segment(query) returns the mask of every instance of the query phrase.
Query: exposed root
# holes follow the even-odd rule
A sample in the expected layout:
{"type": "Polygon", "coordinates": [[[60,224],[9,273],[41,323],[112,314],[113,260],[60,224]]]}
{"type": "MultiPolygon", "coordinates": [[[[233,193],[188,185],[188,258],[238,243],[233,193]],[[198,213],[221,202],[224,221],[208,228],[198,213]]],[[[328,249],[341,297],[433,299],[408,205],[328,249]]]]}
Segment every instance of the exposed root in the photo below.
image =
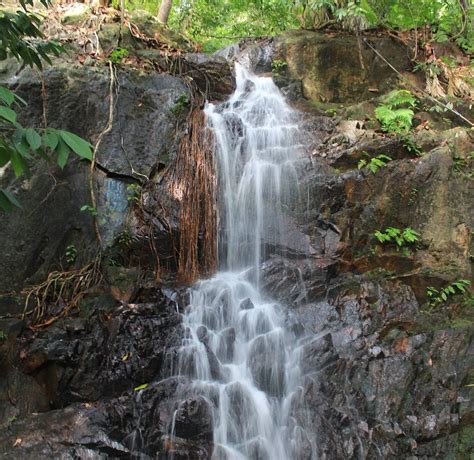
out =
{"type": "MultiPolygon", "coordinates": [[[[94,186],[94,169],[95,171],[97,153],[104,136],[111,131],[113,126],[115,102],[114,101],[114,86],[116,79],[114,68],[112,62],[109,60],[109,69],[110,73],[109,86],[109,113],[107,125],[99,135],[93,150],[92,160],[90,164],[89,185],[91,197],[92,208],[97,209],[97,203],[94,186]]],[[[101,236],[97,221],[94,215],[94,225],[97,238],[101,245],[101,236]]]]}
{"type": "Polygon", "coordinates": [[[212,133],[206,126],[204,111],[195,108],[188,117],[188,130],[181,141],[174,168],[171,172],[169,186],[171,195],[181,203],[180,227],[180,237],[177,279],[182,282],[191,282],[196,280],[200,275],[205,276],[210,274],[216,269],[217,257],[216,229],[217,225],[216,202],[216,181],[213,148],[213,140],[212,133]]]}
{"type": "Polygon", "coordinates": [[[101,258],[97,256],[97,259],[81,269],[62,272],[55,271],[50,273],[45,281],[39,284],[21,291],[26,297],[23,317],[31,315],[33,319],[34,329],[42,328],[50,325],[60,318],[66,316],[73,308],[77,307],[79,302],[83,297],[87,290],[100,283],[103,277],[101,269],[101,258]]]}

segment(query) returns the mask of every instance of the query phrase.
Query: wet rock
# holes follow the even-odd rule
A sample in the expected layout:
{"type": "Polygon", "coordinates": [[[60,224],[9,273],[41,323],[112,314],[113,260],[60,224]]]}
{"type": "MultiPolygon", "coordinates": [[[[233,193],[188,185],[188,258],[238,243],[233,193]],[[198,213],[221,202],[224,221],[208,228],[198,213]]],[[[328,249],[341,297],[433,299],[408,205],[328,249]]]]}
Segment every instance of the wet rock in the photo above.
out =
{"type": "Polygon", "coordinates": [[[285,356],[283,338],[280,331],[273,332],[257,337],[251,345],[250,358],[248,364],[254,380],[258,388],[271,396],[282,397],[284,389],[285,367],[285,356]]]}
{"type": "Polygon", "coordinates": [[[174,362],[174,351],[180,346],[182,338],[181,317],[176,311],[176,303],[162,293],[161,298],[155,297],[155,303],[124,305],[113,313],[108,319],[94,318],[84,322],[79,329],[57,326],[42,333],[30,343],[23,353],[23,363],[27,371],[31,373],[41,368],[50,370],[56,376],[49,384],[48,390],[53,396],[54,404],[64,404],[73,401],[91,401],[106,395],[116,395],[123,391],[167,374],[174,362]],[[158,335],[156,331],[167,331],[158,335]]]}
{"type": "Polygon", "coordinates": [[[208,333],[208,329],[204,326],[199,326],[199,327],[196,332],[199,341],[206,345],[208,344],[209,338],[208,333]]]}
{"type": "Polygon", "coordinates": [[[234,354],[234,349],[236,336],[236,332],[234,328],[230,327],[225,329],[219,333],[219,338],[220,342],[217,351],[217,356],[221,362],[231,362],[234,354]]]}
{"type": "Polygon", "coordinates": [[[240,303],[240,309],[243,310],[247,310],[255,308],[252,302],[249,298],[248,298],[244,300],[240,303]]]}
{"type": "Polygon", "coordinates": [[[175,416],[175,435],[181,438],[208,441],[208,442],[212,441],[212,433],[213,427],[212,412],[208,402],[203,396],[198,396],[194,398],[190,398],[180,403],[175,416]]]}

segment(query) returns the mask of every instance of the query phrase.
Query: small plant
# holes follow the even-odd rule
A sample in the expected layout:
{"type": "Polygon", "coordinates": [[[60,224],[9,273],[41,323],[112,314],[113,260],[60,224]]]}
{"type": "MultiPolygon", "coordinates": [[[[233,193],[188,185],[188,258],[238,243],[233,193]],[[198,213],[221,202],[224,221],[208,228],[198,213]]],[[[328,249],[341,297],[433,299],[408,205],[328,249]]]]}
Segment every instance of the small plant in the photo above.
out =
{"type": "Polygon", "coordinates": [[[358,169],[361,169],[367,166],[370,171],[374,174],[376,174],[379,169],[385,166],[389,162],[393,159],[386,155],[382,154],[379,155],[369,160],[362,159],[358,161],[358,169]]]}
{"type": "Polygon", "coordinates": [[[129,184],[127,187],[127,200],[130,202],[138,202],[140,199],[142,187],[138,184],[133,183],[135,184],[129,184]]]}
{"type": "Polygon", "coordinates": [[[411,153],[413,153],[417,155],[417,156],[421,156],[423,152],[422,151],[421,147],[417,144],[412,135],[408,134],[404,135],[401,135],[402,143],[403,141],[403,146],[411,153]]]}
{"type": "Polygon", "coordinates": [[[460,173],[465,174],[469,177],[473,176],[474,172],[471,167],[470,169],[470,164],[474,159],[474,152],[470,152],[470,153],[467,157],[467,158],[455,156],[453,158],[453,171],[456,173],[460,173]]]}
{"type": "Polygon", "coordinates": [[[125,247],[129,246],[132,241],[132,237],[128,231],[122,231],[117,234],[115,238],[115,243],[119,246],[125,247]]]}
{"type": "Polygon", "coordinates": [[[419,191],[417,188],[413,187],[410,192],[410,193],[409,197],[408,202],[410,205],[414,204],[419,191]]]}
{"type": "Polygon", "coordinates": [[[429,299],[429,305],[433,308],[439,305],[455,295],[463,294],[467,294],[467,287],[471,284],[469,280],[460,279],[439,290],[431,286],[426,289],[426,294],[429,299]]]}
{"type": "Polygon", "coordinates": [[[98,213],[95,207],[94,207],[90,205],[83,205],[80,209],[81,212],[85,212],[89,213],[93,216],[96,216],[98,213]]]}
{"type": "Polygon", "coordinates": [[[176,117],[180,116],[184,109],[189,103],[189,101],[188,96],[184,93],[182,93],[179,97],[174,106],[170,110],[176,117]]]}
{"type": "Polygon", "coordinates": [[[76,248],[73,244],[66,246],[65,256],[66,262],[70,264],[74,263],[76,261],[78,252],[76,248]]]}
{"type": "Polygon", "coordinates": [[[279,75],[287,68],[287,64],[285,61],[276,59],[272,61],[272,71],[275,75],[279,75]]]}
{"type": "Polygon", "coordinates": [[[107,261],[108,266],[113,267],[117,267],[121,265],[120,261],[113,257],[109,257],[107,261]]]}
{"type": "Polygon", "coordinates": [[[7,336],[3,330],[0,330],[0,341],[6,340],[7,338],[7,336]]]}
{"type": "Polygon", "coordinates": [[[127,49],[121,48],[117,48],[111,52],[109,56],[109,60],[114,64],[119,65],[117,64],[121,64],[122,60],[129,55],[129,53],[127,49]]]}
{"type": "Polygon", "coordinates": [[[425,73],[429,73],[430,72],[436,75],[440,75],[442,73],[442,69],[435,63],[437,62],[419,62],[413,67],[413,72],[416,72],[421,71],[425,73]]]}
{"type": "Polygon", "coordinates": [[[375,111],[376,118],[378,119],[382,126],[382,130],[391,133],[407,133],[411,128],[414,115],[413,109],[416,103],[417,102],[409,90],[397,90],[389,93],[385,99],[384,103],[378,106],[375,111]]]}
{"type": "Polygon", "coordinates": [[[416,231],[409,227],[408,227],[403,230],[396,228],[392,227],[388,227],[383,231],[377,231],[373,234],[379,242],[383,244],[386,243],[396,243],[397,247],[401,247],[411,245],[419,241],[420,235],[416,231]]]}
{"type": "MultiPolygon", "coordinates": [[[[449,101],[446,105],[442,105],[438,104],[433,105],[432,107],[428,109],[429,112],[438,113],[444,113],[448,111],[453,109],[454,105],[450,102],[449,101]]],[[[449,122],[451,122],[450,119],[449,122]]],[[[447,119],[442,119],[445,120],[447,119]]]]}

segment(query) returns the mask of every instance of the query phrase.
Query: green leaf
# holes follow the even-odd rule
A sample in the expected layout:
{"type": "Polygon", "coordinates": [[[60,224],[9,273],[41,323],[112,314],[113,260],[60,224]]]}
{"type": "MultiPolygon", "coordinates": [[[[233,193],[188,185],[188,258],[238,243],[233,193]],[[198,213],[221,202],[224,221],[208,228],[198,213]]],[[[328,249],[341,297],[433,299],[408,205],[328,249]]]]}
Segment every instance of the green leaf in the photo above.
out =
{"type": "Polygon", "coordinates": [[[5,104],[10,105],[14,102],[15,98],[15,97],[14,93],[7,89],[7,88],[0,86],[0,100],[2,100],[5,104]]]}
{"type": "Polygon", "coordinates": [[[134,388],[134,391],[139,391],[147,388],[148,386],[148,384],[146,383],[141,385],[140,385],[134,388]]]}
{"type": "Polygon", "coordinates": [[[12,205],[8,198],[4,193],[2,189],[0,189],[0,208],[7,212],[12,210],[12,205]]]}
{"type": "Polygon", "coordinates": [[[64,131],[59,131],[60,136],[69,147],[79,156],[86,159],[91,160],[93,155],[92,145],[84,140],[78,136],[72,133],[64,131]]]}
{"type": "Polygon", "coordinates": [[[18,127],[14,133],[12,137],[12,141],[13,145],[18,153],[23,157],[28,159],[32,159],[32,156],[30,154],[30,146],[26,139],[26,130],[20,127],[18,127]]]}
{"type": "Polygon", "coordinates": [[[65,144],[62,139],[59,139],[58,145],[56,150],[58,155],[57,158],[57,163],[62,170],[67,163],[69,157],[70,151],[69,147],[65,144]]]}
{"type": "Polygon", "coordinates": [[[367,163],[366,160],[362,159],[360,160],[359,160],[358,164],[358,168],[359,170],[365,167],[367,163]]]}
{"type": "Polygon", "coordinates": [[[15,111],[7,107],[1,106],[0,107],[0,117],[1,117],[8,121],[15,124],[17,115],[16,115],[15,111]]]}
{"type": "Polygon", "coordinates": [[[10,160],[12,150],[10,146],[1,141],[1,138],[0,141],[0,167],[2,167],[6,165],[10,160]]]}
{"type": "Polygon", "coordinates": [[[57,146],[60,139],[59,135],[58,135],[57,131],[51,128],[47,128],[44,133],[43,136],[43,145],[46,147],[52,149],[50,150],[55,150],[57,146]]]}
{"type": "Polygon", "coordinates": [[[29,128],[25,130],[25,136],[28,143],[33,150],[37,150],[41,145],[41,137],[34,129],[30,128],[29,128]]]}
{"type": "Polygon", "coordinates": [[[25,170],[26,170],[26,166],[23,160],[19,154],[15,151],[13,151],[10,158],[11,164],[14,171],[16,177],[19,177],[24,174],[25,170]]]}
{"type": "Polygon", "coordinates": [[[9,191],[5,189],[1,188],[0,191],[8,200],[10,203],[19,208],[22,208],[21,204],[19,202],[13,194],[9,191]]]}

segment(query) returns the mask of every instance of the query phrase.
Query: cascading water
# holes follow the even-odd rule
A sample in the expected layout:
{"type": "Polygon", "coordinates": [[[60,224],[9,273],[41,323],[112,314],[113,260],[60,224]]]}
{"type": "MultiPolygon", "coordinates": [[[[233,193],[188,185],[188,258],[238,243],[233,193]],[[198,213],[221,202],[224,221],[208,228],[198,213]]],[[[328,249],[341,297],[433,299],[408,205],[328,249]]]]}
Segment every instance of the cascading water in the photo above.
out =
{"type": "Polygon", "coordinates": [[[301,417],[299,378],[299,349],[295,337],[284,328],[284,311],[281,305],[264,297],[259,290],[260,265],[266,255],[266,247],[274,251],[286,245],[280,223],[287,208],[294,205],[298,195],[296,170],[294,166],[298,151],[298,116],[286,103],[271,78],[258,77],[236,64],[236,91],[228,102],[217,106],[209,104],[206,109],[207,119],[215,134],[220,183],[220,237],[219,242],[220,270],[213,278],[201,281],[190,291],[190,303],[184,318],[186,333],[179,355],[179,373],[193,379],[193,392],[206,398],[213,410],[214,436],[213,459],[254,459],[283,460],[316,457],[314,442],[308,437],[298,421],[301,417]],[[305,455],[300,454],[301,446],[305,446],[305,455]]]}

